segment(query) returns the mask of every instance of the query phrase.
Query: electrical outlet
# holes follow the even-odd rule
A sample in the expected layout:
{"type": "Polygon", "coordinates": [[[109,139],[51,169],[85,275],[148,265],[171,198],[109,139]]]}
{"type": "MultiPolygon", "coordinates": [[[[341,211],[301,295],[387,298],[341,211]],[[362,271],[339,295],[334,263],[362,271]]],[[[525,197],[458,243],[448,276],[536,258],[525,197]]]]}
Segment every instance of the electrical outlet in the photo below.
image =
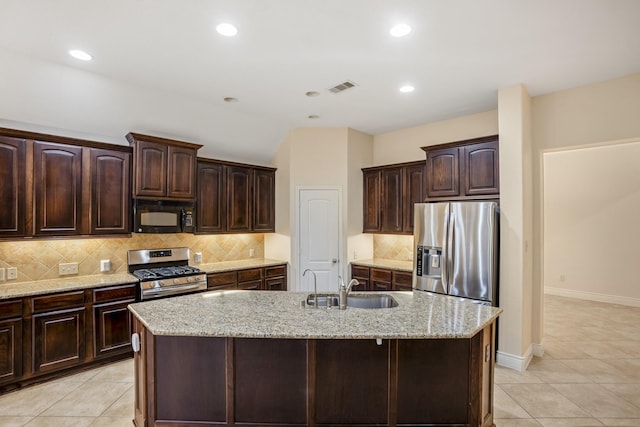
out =
{"type": "Polygon", "coordinates": [[[111,263],[109,259],[105,260],[101,260],[100,263],[100,271],[103,272],[107,272],[111,270],[111,263]]]}
{"type": "Polygon", "coordinates": [[[71,263],[60,263],[59,266],[59,275],[68,275],[77,274],[78,272],[78,264],[77,262],[73,262],[71,263]]]}
{"type": "Polygon", "coordinates": [[[17,275],[18,275],[16,267],[9,267],[8,269],[7,267],[7,272],[6,277],[7,275],[7,280],[10,280],[17,279],[17,275]]]}
{"type": "Polygon", "coordinates": [[[254,248],[250,248],[249,251],[249,255],[251,258],[255,256],[255,250],[254,248]]]}
{"type": "Polygon", "coordinates": [[[201,263],[202,261],[202,253],[200,252],[196,252],[194,256],[194,262],[197,263],[201,263]]]}
{"type": "Polygon", "coordinates": [[[5,268],[0,268],[0,281],[4,281],[5,279],[5,268]]]}

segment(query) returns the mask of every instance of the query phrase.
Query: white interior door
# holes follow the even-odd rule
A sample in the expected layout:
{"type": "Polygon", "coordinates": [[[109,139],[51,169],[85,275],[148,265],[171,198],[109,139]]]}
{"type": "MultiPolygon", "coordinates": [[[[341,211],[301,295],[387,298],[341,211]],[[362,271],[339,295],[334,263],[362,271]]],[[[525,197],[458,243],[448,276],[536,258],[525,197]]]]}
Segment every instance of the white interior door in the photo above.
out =
{"type": "Polygon", "coordinates": [[[299,194],[298,249],[299,247],[298,291],[313,292],[313,275],[308,272],[306,276],[302,276],[306,269],[313,270],[317,278],[317,292],[332,292],[337,291],[341,252],[340,223],[340,189],[300,189],[299,194]]]}

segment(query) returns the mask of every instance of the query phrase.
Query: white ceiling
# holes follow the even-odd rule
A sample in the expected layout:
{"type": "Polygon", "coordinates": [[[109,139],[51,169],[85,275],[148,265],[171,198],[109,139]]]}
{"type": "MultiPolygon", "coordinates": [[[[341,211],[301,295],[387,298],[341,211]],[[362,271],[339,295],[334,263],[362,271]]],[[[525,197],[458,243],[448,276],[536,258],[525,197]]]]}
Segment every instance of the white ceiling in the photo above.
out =
{"type": "MultiPolygon", "coordinates": [[[[210,156],[268,163],[290,128],[313,126],[349,127],[374,135],[398,129],[497,108],[497,89],[522,82],[533,96],[640,72],[640,0],[287,0],[1,0],[0,48],[6,53],[0,60],[16,62],[17,55],[31,60],[15,67],[11,85],[0,83],[0,98],[9,95],[30,100],[28,106],[0,108],[0,119],[37,124],[122,139],[127,131],[137,131],[205,144],[202,152],[210,156]],[[56,94],[57,102],[29,93],[28,64],[53,64],[66,73],[81,73],[109,81],[139,98],[135,110],[114,94],[95,92],[91,102],[109,113],[100,118],[84,116],[76,110],[77,124],[61,113],[66,95],[56,94]],[[413,27],[409,36],[397,39],[388,36],[389,27],[402,20],[413,27]],[[217,35],[215,26],[222,21],[233,22],[240,31],[234,39],[217,35]],[[75,47],[91,53],[95,60],[83,64],[66,53],[75,47]],[[354,81],[357,87],[336,95],[326,89],[346,80],[354,81]],[[415,93],[403,94],[397,89],[406,82],[415,85],[415,93]],[[238,103],[224,103],[223,97],[238,97],[238,103]],[[307,91],[321,92],[317,97],[304,96],[307,91]]],[[[62,71],[46,73],[47,84],[54,87],[62,71]]]]}

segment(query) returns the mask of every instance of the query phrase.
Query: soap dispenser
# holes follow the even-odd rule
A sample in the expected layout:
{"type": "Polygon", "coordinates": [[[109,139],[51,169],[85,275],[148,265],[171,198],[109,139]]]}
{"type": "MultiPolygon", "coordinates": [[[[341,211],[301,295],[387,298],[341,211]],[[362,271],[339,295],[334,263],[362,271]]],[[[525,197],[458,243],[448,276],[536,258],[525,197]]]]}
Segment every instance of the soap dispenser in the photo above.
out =
{"type": "Polygon", "coordinates": [[[344,311],[347,307],[347,298],[348,292],[343,280],[341,276],[338,276],[339,280],[338,292],[339,294],[339,309],[344,311]]]}

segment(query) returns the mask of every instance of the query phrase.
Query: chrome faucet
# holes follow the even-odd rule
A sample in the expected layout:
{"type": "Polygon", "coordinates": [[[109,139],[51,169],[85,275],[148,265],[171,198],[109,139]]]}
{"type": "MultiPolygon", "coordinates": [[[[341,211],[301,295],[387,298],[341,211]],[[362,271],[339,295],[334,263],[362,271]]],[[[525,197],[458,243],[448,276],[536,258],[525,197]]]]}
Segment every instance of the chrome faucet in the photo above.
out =
{"type": "Polygon", "coordinates": [[[314,287],[314,308],[318,308],[318,303],[317,284],[317,279],[316,274],[313,270],[309,269],[305,269],[303,273],[303,277],[307,275],[305,274],[308,272],[312,273],[313,277],[314,287]]]}
{"type": "Polygon", "coordinates": [[[351,290],[353,286],[357,286],[359,284],[358,280],[354,279],[351,280],[345,288],[343,280],[339,275],[339,290],[338,288],[339,296],[339,309],[343,310],[347,308],[348,295],[351,290]]]}

